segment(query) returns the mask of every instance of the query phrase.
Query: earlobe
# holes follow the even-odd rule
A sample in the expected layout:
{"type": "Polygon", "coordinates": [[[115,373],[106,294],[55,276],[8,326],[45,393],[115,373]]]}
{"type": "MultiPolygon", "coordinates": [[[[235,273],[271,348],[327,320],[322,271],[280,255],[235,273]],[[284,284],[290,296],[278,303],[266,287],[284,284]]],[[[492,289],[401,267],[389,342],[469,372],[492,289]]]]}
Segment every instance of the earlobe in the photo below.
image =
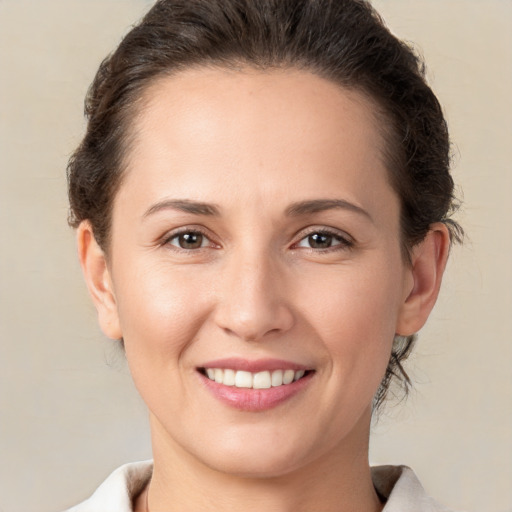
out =
{"type": "Polygon", "coordinates": [[[120,327],[116,301],[111,278],[104,252],[98,244],[94,236],[93,230],[89,221],[85,220],[79,226],[77,230],[77,243],[79,260],[89,292],[97,310],[99,323],[102,330],[106,336],[112,339],[119,339],[123,336],[120,327]]]}
{"type": "Polygon", "coordinates": [[[412,286],[404,294],[404,301],[400,310],[396,330],[397,334],[406,336],[416,333],[425,323],[437,299],[448,256],[450,243],[450,232],[443,223],[435,223],[431,227],[424,240],[413,248],[411,267],[412,286]]]}

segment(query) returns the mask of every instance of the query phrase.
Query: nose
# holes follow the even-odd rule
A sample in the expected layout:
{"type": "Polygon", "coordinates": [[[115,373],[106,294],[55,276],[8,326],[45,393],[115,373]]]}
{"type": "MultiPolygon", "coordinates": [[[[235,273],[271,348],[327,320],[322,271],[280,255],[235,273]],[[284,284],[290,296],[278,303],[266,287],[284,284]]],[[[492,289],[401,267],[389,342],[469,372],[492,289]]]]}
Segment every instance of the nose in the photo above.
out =
{"type": "Polygon", "coordinates": [[[218,326],[226,332],[245,341],[260,341],[272,335],[282,334],[291,329],[294,323],[294,315],[287,295],[283,270],[266,255],[259,255],[246,256],[233,254],[229,262],[218,277],[220,280],[218,300],[215,315],[215,320],[218,326]]]}

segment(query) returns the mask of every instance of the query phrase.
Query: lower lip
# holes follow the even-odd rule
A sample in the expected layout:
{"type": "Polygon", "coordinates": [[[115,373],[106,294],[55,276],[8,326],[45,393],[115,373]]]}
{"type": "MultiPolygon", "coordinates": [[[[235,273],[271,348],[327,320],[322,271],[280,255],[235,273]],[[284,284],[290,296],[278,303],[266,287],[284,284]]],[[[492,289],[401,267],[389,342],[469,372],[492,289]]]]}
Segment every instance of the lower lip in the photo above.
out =
{"type": "Polygon", "coordinates": [[[229,406],[243,411],[254,412],[260,412],[274,408],[288,400],[307,387],[310,382],[314,372],[311,372],[300,379],[289,384],[263,389],[241,388],[220,384],[199,373],[206,388],[219,400],[223,403],[229,406]]]}

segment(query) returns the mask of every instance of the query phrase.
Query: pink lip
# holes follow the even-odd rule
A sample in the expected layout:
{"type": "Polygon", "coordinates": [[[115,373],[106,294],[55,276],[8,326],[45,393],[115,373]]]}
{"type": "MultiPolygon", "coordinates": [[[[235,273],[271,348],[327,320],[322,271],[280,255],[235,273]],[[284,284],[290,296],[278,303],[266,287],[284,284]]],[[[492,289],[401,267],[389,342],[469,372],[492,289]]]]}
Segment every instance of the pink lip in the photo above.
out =
{"type": "Polygon", "coordinates": [[[276,359],[260,359],[252,361],[250,360],[239,358],[225,358],[207,362],[200,366],[202,368],[215,368],[248,371],[254,373],[262,371],[271,371],[280,369],[284,370],[289,369],[293,369],[294,371],[303,370],[310,370],[313,368],[303,365],[294,363],[289,361],[276,359]]]}

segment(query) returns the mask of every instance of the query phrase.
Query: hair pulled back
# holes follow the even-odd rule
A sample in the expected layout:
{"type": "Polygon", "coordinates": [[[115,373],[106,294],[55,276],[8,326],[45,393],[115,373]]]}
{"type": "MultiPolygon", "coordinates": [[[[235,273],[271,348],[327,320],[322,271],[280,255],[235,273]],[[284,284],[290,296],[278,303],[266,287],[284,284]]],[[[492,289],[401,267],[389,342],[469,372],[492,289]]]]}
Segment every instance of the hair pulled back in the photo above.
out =
{"type": "MultiPolygon", "coordinates": [[[[75,228],[84,220],[90,220],[98,244],[108,253],[112,205],[123,176],[124,160],[128,148],[130,121],[137,113],[137,101],[154,79],[196,65],[231,67],[249,66],[260,69],[292,67],[307,70],[347,88],[361,91],[377,105],[380,128],[387,145],[385,158],[391,184],[401,200],[401,232],[404,258],[408,258],[409,250],[423,239],[434,222],[444,222],[451,231],[452,239],[460,240],[463,231],[449,216],[454,211],[453,180],[449,173],[450,145],[446,123],[438,101],[426,82],[423,63],[409,46],[393,36],[367,0],[159,0],[141,21],[124,38],[115,52],[103,61],[87,94],[84,111],[88,120],[86,135],[68,163],[70,211],[69,224],[75,228]]],[[[412,337],[397,337],[385,377],[375,399],[377,405],[383,400],[393,376],[403,381],[406,389],[410,381],[401,363],[409,354],[414,341],[412,337]]]]}

